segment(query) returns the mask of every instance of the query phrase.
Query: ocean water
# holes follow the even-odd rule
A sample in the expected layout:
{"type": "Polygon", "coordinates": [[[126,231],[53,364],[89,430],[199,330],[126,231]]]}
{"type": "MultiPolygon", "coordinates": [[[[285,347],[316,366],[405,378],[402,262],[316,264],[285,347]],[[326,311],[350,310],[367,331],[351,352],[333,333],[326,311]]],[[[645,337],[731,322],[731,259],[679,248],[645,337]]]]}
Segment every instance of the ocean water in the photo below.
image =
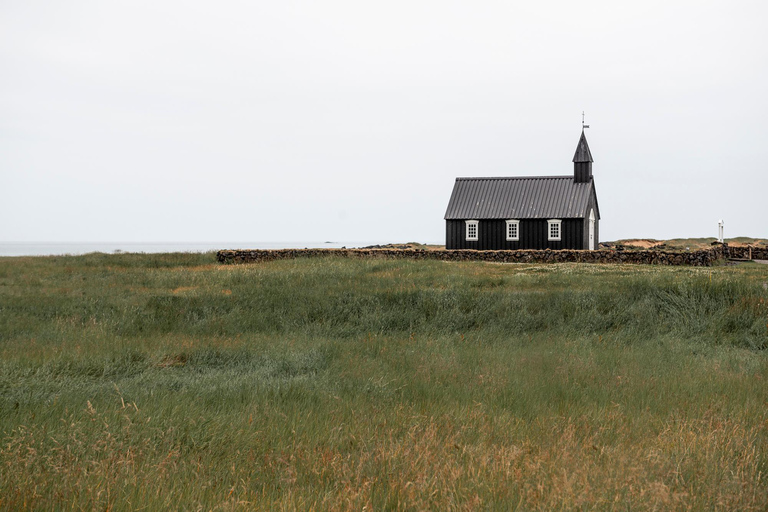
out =
{"type": "Polygon", "coordinates": [[[339,242],[327,241],[325,242],[0,242],[0,256],[40,256],[63,255],[78,255],[96,252],[107,253],[154,253],[177,252],[206,252],[227,249],[271,249],[294,248],[321,248],[362,247],[375,244],[378,242],[339,242]]]}

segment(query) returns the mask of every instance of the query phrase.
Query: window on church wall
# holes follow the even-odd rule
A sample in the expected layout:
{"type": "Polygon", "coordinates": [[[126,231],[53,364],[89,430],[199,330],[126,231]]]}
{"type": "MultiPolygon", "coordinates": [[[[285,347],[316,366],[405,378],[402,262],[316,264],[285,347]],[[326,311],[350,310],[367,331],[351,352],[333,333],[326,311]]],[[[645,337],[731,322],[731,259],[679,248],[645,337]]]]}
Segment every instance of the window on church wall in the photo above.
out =
{"type": "Polygon", "coordinates": [[[519,220],[506,220],[506,241],[519,241],[519,220]]]}
{"type": "Polygon", "coordinates": [[[557,219],[551,219],[547,221],[548,223],[548,241],[561,241],[561,220],[557,219]]]}
{"type": "Polygon", "coordinates": [[[475,220],[466,220],[466,241],[477,241],[478,239],[479,225],[479,221],[475,220]]]}

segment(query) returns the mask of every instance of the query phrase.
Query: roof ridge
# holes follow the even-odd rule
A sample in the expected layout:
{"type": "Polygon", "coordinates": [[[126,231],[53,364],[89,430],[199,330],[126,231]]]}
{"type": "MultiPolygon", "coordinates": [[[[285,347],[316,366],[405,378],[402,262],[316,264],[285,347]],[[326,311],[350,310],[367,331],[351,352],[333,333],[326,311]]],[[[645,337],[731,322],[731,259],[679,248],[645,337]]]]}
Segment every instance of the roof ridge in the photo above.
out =
{"type": "Polygon", "coordinates": [[[500,177],[457,177],[456,181],[483,180],[505,180],[528,179],[573,179],[573,175],[551,175],[547,176],[522,176],[500,177]]]}

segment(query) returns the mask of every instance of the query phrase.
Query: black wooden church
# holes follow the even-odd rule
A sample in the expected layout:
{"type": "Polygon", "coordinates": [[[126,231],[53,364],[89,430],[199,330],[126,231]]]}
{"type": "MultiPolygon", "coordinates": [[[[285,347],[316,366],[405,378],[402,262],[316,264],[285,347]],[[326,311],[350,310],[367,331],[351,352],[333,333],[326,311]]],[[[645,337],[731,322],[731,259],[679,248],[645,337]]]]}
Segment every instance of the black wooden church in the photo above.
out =
{"type": "Polygon", "coordinates": [[[583,130],[573,159],[574,169],[571,176],[457,178],[445,216],[446,224],[446,249],[500,250],[505,249],[596,249],[599,238],[599,209],[592,171],[593,159],[583,130]]]}

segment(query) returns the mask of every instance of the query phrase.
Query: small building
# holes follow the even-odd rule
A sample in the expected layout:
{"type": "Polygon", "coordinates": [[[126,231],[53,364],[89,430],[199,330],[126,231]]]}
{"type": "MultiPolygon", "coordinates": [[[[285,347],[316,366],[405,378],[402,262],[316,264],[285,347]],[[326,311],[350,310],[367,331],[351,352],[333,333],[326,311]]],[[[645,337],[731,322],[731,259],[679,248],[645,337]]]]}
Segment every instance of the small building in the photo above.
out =
{"type": "Polygon", "coordinates": [[[573,174],[565,176],[501,177],[457,178],[451,196],[445,216],[447,249],[502,250],[529,249],[596,249],[598,244],[600,215],[592,171],[593,160],[583,128],[573,160],[573,174]]]}

